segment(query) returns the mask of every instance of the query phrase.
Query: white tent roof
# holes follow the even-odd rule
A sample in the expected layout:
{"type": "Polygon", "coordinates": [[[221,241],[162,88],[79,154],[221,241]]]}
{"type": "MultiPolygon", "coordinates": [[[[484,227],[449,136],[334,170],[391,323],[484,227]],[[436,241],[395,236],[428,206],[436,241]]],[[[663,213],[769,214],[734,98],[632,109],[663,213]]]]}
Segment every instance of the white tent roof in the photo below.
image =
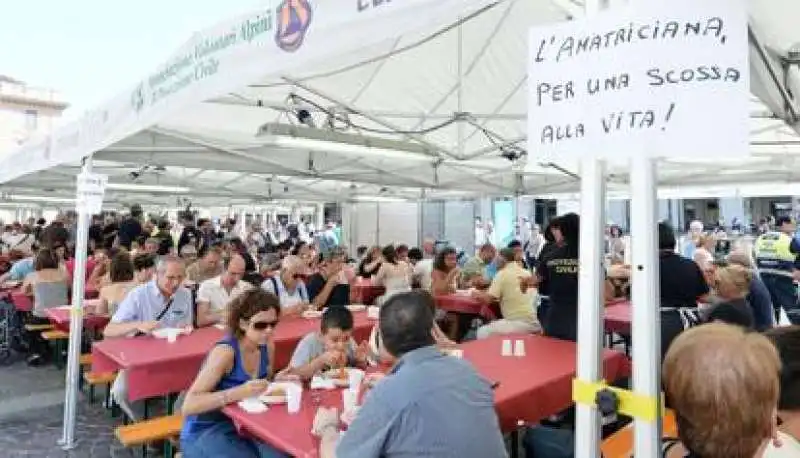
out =
{"type": "MultiPolygon", "coordinates": [[[[527,32],[530,25],[564,20],[582,13],[576,0],[512,0],[497,2],[482,0],[418,0],[383,4],[378,8],[354,13],[354,1],[326,1],[315,4],[305,43],[293,54],[276,49],[272,35],[245,50],[235,49],[220,59],[225,72],[181,90],[156,104],[146,100],[140,112],[130,109],[141,85],[87,115],[81,123],[7,156],[0,166],[4,192],[41,191],[72,194],[80,158],[95,150],[95,171],[110,174],[110,182],[131,183],[131,172],[139,173],[136,183],[189,187],[194,202],[247,204],[281,199],[326,201],[362,198],[456,197],[474,195],[547,194],[577,190],[575,163],[547,164],[522,172],[503,156],[519,154],[525,146],[527,32]],[[297,125],[297,109],[309,110],[315,129],[297,125]],[[385,29],[398,32],[380,37],[385,29]]],[[[791,18],[800,17],[800,3],[788,1],[751,2],[751,51],[753,99],[752,158],[721,163],[702,160],[661,161],[658,172],[662,186],[794,182],[795,158],[800,157],[800,139],[784,120],[797,127],[797,103],[789,94],[800,93],[800,85],[792,43],[800,43],[800,35],[791,18]]],[[[194,36],[176,57],[260,14],[265,11],[240,16],[194,36]]],[[[627,181],[625,167],[611,166],[610,190],[625,190],[627,181]]],[[[176,193],[154,193],[153,200],[162,201],[176,193]]],[[[174,69],[174,58],[158,71],[174,69]]],[[[130,197],[117,192],[117,201],[130,197]]]]}

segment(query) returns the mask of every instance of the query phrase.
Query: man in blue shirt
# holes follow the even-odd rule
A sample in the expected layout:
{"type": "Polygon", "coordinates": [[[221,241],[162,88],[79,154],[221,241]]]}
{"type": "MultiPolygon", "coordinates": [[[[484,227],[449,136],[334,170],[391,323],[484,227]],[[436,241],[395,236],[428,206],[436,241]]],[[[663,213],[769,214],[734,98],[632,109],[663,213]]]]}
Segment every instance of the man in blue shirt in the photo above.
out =
{"type": "Polygon", "coordinates": [[[320,454],[321,458],[362,458],[428,456],[460,458],[505,458],[507,454],[495,410],[493,391],[489,383],[479,375],[467,361],[445,355],[436,348],[431,330],[433,326],[433,299],[428,292],[414,291],[394,295],[382,305],[379,322],[383,351],[396,360],[392,372],[372,389],[346,433],[339,439],[338,425],[339,419],[335,409],[319,408],[314,423],[314,433],[321,437],[320,454]]]}
{"type": "MultiPolygon", "coordinates": [[[[185,276],[184,262],[179,258],[168,256],[159,261],[156,271],[156,278],[130,291],[121,303],[104,331],[104,336],[108,338],[150,333],[157,328],[186,328],[191,331],[193,319],[193,310],[191,292],[182,286],[185,276]]],[[[143,403],[130,403],[128,397],[127,373],[121,370],[112,387],[112,396],[133,422],[143,418],[143,403]]]]}

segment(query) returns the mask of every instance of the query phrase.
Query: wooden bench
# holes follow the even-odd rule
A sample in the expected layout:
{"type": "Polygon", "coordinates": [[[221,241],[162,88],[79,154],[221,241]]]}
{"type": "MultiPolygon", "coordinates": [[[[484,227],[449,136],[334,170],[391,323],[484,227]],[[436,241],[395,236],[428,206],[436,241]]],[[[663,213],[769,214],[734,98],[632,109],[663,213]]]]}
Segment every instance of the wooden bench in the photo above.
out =
{"type": "Polygon", "coordinates": [[[25,324],[24,329],[29,332],[34,332],[49,331],[54,329],[54,326],[51,324],[25,324]]]}
{"type": "Polygon", "coordinates": [[[92,362],[92,355],[89,353],[85,354],[81,354],[80,357],[79,362],[80,366],[84,367],[87,366],[91,366],[92,362]]]}
{"type": "MultiPolygon", "coordinates": [[[[632,458],[634,450],[634,433],[633,424],[629,424],[605,439],[601,445],[601,451],[603,458],[632,458]]],[[[667,410],[663,419],[663,437],[677,437],[677,429],[674,412],[670,410],[667,410]]]]}
{"type": "Polygon", "coordinates": [[[128,425],[118,427],[115,431],[116,436],[124,447],[145,446],[156,442],[165,441],[165,456],[170,457],[172,449],[172,442],[169,440],[179,436],[183,423],[183,416],[179,414],[175,414],[141,421],[128,425]]]}
{"type": "Polygon", "coordinates": [[[52,330],[42,331],[41,335],[43,339],[49,341],[53,341],[64,340],[69,339],[69,333],[60,330],[50,329],[52,330]]]}
{"type": "Polygon", "coordinates": [[[89,388],[90,403],[94,403],[95,386],[106,386],[106,391],[105,402],[107,406],[110,396],[110,390],[112,385],[116,378],[117,374],[113,372],[104,373],[86,372],[82,376],[84,383],[88,384],[89,388]]]}

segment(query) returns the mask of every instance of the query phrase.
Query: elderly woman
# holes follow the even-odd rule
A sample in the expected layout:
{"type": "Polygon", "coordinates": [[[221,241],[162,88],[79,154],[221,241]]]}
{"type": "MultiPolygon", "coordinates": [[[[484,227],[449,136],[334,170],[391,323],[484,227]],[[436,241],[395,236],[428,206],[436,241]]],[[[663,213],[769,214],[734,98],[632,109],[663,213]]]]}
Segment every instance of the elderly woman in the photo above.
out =
{"type": "Polygon", "coordinates": [[[665,441],[664,458],[760,458],[770,443],[780,444],[777,433],[777,405],[779,397],[780,362],[776,349],[766,337],[746,331],[739,327],[722,324],[710,324],[687,330],[674,340],[665,358],[663,366],[663,380],[666,396],[675,412],[679,439],[665,441]]]}
{"type": "Polygon", "coordinates": [[[766,334],[774,343],[778,351],[782,364],[780,383],[780,397],[778,402],[779,434],[781,446],[777,447],[771,443],[763,458],[781,458],[800,457],[800,326],[789,326],[770,330],[766,334]]]}

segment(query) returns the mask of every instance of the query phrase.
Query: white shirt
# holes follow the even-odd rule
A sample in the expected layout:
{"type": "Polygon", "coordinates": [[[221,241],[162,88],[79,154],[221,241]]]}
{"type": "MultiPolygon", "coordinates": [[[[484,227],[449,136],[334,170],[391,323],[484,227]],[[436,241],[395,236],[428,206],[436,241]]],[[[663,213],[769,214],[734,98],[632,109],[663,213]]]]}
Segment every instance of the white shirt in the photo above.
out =
{"type": "Polygon", "coordinates": [[[26,234],[21,232],[16,234],[9,232],[2,235],[2,240],[7,246],[7,250],[17,250],[26,253],[30,253],[32,244],[34,243],[34,236],[31,234],[26,234]]]}
{"type": "Polygon", "coordinates": [[[279,275],[276,275],[265,279],[261,286],[264,291],[275,294],[279,299],[281,307],[284,308],[291,307],[309,302],[308,294],[304,282],[298,280],[294,289],[290,294],[279,275]]]}
{"type": "Polygon", "coordinates": [[[250,284],[241,280],[235,285],[229,293],[222,285],[222,276],[218,276],[204,281],[200,284],[197,295],[197,301],[209,303],[211,312],[221,312],[227,310],[228,302],[240,294],[252,288],[250,284]]]}
{"type": "Polygon", "coordinates": [[[433,258],[425,259],[420,261],[414,266],[413,275],[414,278],[419,280],[421,288],[426,291],[430,291],[432,286],[432,282],[433,258]]]}

